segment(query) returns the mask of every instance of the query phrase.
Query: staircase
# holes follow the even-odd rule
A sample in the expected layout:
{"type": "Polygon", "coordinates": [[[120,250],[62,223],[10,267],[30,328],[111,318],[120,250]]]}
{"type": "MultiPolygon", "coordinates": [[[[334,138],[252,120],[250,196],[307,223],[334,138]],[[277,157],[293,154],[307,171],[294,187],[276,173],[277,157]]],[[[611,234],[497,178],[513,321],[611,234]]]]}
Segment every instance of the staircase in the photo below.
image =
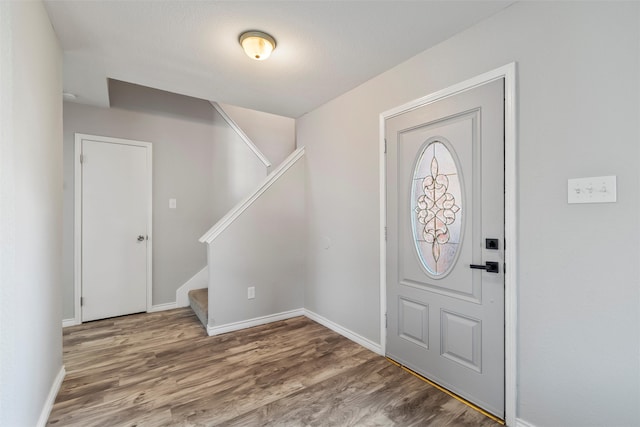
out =
{"type": "MultiPolygon", "coordinates": [[[[270,163],[218,104],[212,103],[218,113],[255,155],[251,162],[257,159],[266,172],[261,182],[256,181],[256,187],[213,225],[198,241],[207,245],[207,266],[197,276],[208,276],[207,288],[203,288],[203,280],[189,280],[195,285],[186,292],[181,294],[185,305],[187,295],[189,304],[210,336],[303,315],[304,269],[306,207],[304,194],[305,175],[304,147],[292,152],[275,170],[270,170],[270,163]]],[[[248,169],[246,165],[238,164],[233,166],[248,169]]]]}
{"type": "Polygon", "coordinates": [[[208,288],[203,288],[201,289],[195,289],[188,292],[188,295],[190,306],[198,318],[206,329],[208,321],[208,288]]]}

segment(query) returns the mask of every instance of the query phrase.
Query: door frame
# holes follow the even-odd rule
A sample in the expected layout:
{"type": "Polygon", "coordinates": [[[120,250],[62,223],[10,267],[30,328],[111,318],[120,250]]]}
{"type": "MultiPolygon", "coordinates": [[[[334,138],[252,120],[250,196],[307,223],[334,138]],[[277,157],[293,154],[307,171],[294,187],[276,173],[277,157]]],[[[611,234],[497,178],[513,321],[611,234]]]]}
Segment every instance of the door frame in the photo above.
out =
{"type": "Polygon", "coordinates": [[[387,289],[386,276],[387,249],[386,236],[386,211],[387,207],[386,192],[386,162],[385,121],[390,118],[499,79],[504,79],[505,85],[504,145],[505,149],[505,242],[505,292],[504,296],[505,334],[505,421],[507,425],[516,425],[517,383],[517,287],[518,246],[517,235],[517,179],[516,168],[517,162],[516,69],[516,62],[506,65],[381,113],[379,117],[380,171],[380,313],[380,339],[382,355],[386,355],[386,293],[387,289]]]}
{"type": "Polygon", "coordinates": [[[97,142],[137,146],[145,148],[147,165],[147,183],[149,191],[147,197],[147,245],[146,288],[147,292],[146,303],[146,311],[149,312],[152,306],[152,245],[153,241],[152,234],[152,178],[153,174],[152,167],[152,144],[148,142],[79,133],[75,133],[74,160],[74,314],[75,324],[82,324],[81,300],[82,290],[82,165],[80,156],[82,152],[82,141],[86,139],[97,142]]]}

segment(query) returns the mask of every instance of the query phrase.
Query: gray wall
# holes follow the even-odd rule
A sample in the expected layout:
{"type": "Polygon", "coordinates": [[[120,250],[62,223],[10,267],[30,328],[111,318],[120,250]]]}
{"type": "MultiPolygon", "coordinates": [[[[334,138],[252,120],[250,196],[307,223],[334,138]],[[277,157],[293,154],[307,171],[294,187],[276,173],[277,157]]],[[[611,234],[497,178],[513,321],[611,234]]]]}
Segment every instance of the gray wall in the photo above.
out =
{"type": "MultiPolygon", "coordinates": [[[[109,99],[111,108],[119,108],[165,116],[186,118],[192,121],[200,121],[206,123],[211,123],[211,103],[205,100],[113,79],[109,79],[109,99]]],[[[295,119],[226,104],[219,103],[223,110],[240,128],[252,141],[272,164],[272,169],[276,167],[295,150],[295,119]]],[[[234,141],[241,141],[237,135],[231,135],[234,141]]]]}
{"type": "Polygon", "coordinates": [[[231,117],[242,130],[262,152],[269,160],[272,164],[271,171],[279,165],[295,150],[295,119],[221,103],[221,106],[227,115],[231,117]]]}
{"type": "Polygon", "coordinates": [[[208,101],[198,98],[178,94],[149,87],[113,79],[108,79],[109,105],[112,108],[124,109],[168,117],[179,118],[206,123],[211,123],[212,107],[208,101]]]}
{"type": "MultiPolygon", "coordinates": [[[[237,203],[253,192],[258,184],[263,181],[268,173],[268,168],[255,154],[215,109],[211,107],[213,114],[213,123],[211,136],[214,146],[214,154],[209,165],[214,177],[210,184],[210,190],[214,197],[213,213],[216,219],[220,219],[237,203]]],[[[215,225],[214,221],[211,226],[215,225]]]]}
{"type": "Polygon", "coordinates": [[[211,243],[208,250],[209,262],[209,326],[218,326],[303,308],[305,253],[305,235],[304,156],[293,165],[226,229],[211,243]],[[255,287],[255,299],[247,300],[247,289],[251,286],[255,287]]]}
{"type": "MultiPolygon", "coordinates": [[[[221,217],[260,182],[266,174],[266,169],[240,139],[231,130],[214,109],[209,106],[209,120],[204,120],[201,113],[192,119],[182,115],[158,110],[151,113],[124,109],[104,108],[65,102],[64,109],[64,318],[74,318],[73,298],[74,280],[73,257],[74,133],[83,133],[153,142],[153,229],[154,235],[153,258],[153,305],[175,302],[175,290],[206,265],[206,247],[197,240],[221,217]],[[168,209],[169,198],[177,198],[177,209],[168,209]]],[[[293,147],[293,141],[285,141],[282,145],[293,147]]]]}
{"type": "Polygon", "coordinates": [[[537,426],[637,425],[640,415],[640,329],[639,170],[639,4],[634,2],[520,2],[491,18],[426,51],[297,120],[297,142],[307,150],[308,267],[304,307],[379,343],[379,184],[378,121],[379,113],[515,60],[518,64],[518,211],[520,250],[518,289],[518,417],[537,426]],[[618,203],[597,205],[567,205],[567,178],[612,174],[618,177],[618,203]]]}
{"type": "Polygon", "coordinates": [[[62,65],[61,52],[42,2],[0,2],[0,426],[35,426],[40,416],[48,417],[46,402],[55,380],[62,368],[61,309],[62,175],[62,65]]]}

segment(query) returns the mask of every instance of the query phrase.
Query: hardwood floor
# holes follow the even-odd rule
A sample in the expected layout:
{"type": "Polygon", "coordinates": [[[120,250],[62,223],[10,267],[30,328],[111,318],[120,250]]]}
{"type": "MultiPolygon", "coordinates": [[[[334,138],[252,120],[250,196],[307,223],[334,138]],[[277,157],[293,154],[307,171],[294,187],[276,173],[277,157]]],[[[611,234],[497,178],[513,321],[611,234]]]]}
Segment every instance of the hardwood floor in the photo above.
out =
{"type": "Polygon", "coordinates": [[[209,338],[191,309],[184,309],[103,320],[64,329],[64,361],[67,372],[48,422],[49,426],[417,426],[498,426],[495,422],[427,384],[381,357],[307,318],[301,317],[209,338]]]}

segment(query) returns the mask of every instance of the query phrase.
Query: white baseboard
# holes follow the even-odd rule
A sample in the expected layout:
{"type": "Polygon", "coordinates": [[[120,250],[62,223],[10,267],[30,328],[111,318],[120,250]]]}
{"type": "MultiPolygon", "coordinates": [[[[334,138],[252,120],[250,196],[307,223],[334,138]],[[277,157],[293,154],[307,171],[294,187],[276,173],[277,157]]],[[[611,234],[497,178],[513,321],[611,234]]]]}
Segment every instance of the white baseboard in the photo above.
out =
{"type": "Polygon", "coordinates": [[[63,319],[62,322],[62,326],[63,328],[80,324],[80,323],[77,322],[77,319],[73,318],[68,318],[70,319],[63,319]]]}
{"type": "Polygon", "coordinates": [[[314,321],[353,341],[362,346],[380,355],[384,355],[380,344],[376,343],[309,310],[302,308],[289,311],[260,317],[238,322],[230,323],[218,326],[207,326],[207,332],[209,336],[212,336],[235,331],[287,319],[300,316],[305,316],[314,321]]]}
{"type": "Polygon", "coordinates": [[[207,326],[207,332],[209,336],[212,336],[235,331],[256,326],[258,326],[274,322],[291,318],[305,315],[305,309],[296,309],[294,310],[288,311],[260,317],[238,322],[230,323],[218,326],[207,326]]]}
{"type": "Polygon", "coordinates": [[[63,365],[53,382],[37,423],[37,427],[42,427],[46,426],[49,417],[56,398],[65,376],[66,372],[63,365]]]}
{"type": "Polygon", "coordinates": [[[193,276],[189,280],[176,290],[176,307],[185,307],[189,306],[188,291],[195,289],[208,288],[208,266],[206,266],[193,276]]]}
{"type": "MultiPolygon", "coordinates": [[[[166,303],[162,304],[154,305],[147,311],[149,313],[161,311],[169,310],[177,308],[175,301],[170,303],[166,303]]],[[[62,328],[78,325],[82,323],[78,321],[74,317],[69,319],[62,319],[62,328]]]]}
{"type": "Polygon", "coordinates": [[[353,341],[362,346],[380,355],[384,355],[380,344],[374,342],[364,337],[327,319],[309,310],[304,309],[304,315],[314,321],[353,341]]]}
{"type": "Polygon", "coordinates": [[[167,303],[155,305],[154,305],[146,312],[150,313],[162,311],[169,310],[177,308],[177,306],[175,302],[170,302],[172,303],[167,303]]]}
{"type": "Polygon", "coordinates": [[[515,427],[535,427],[534,425],[523,420],[518,418],[516,418],[516,423],[515,427]]]}

